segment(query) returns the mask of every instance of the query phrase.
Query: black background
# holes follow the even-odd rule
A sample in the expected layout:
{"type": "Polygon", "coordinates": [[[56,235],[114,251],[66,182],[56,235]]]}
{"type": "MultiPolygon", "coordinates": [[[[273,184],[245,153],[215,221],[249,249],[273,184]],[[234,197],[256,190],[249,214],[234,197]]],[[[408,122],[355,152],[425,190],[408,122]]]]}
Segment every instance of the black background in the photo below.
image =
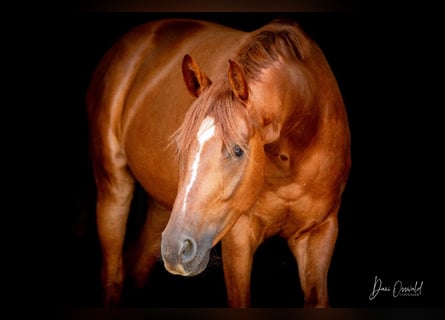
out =
{"type": "MultiPolygon", "coordinates": [[[[67,308],[100,307],[99,290],[99,251],[94,223],[94,190],[87,150],[87,128],[84,97],[91,73],[107,49],[124,33],[137,24],[160,17],[190,17],[212,20],[246,30],[252,30],[279,16],[289,17],[298,22],[323,50],[336,76],[345,101],[351,128],[352,144],[352,169],[339,214],[339,235],[329,274],[329,294],[331,305],[337,308],[410,307],[439,307],[443,306],[444,288],[440,220],[444,210],[438,205],[441,189],[438,152],[439,146],[434,139],[439,133],[437,110],[439,103],[432,94],[438,90],[437,85],[431,84],[429,75],[433,54],[428,53],[429,33],[417,29],[413,19],[403,20],[404,24],[387,25],[392,16],[366,18],[355,12],[291,13],[116,13],[79,12],[67,16],[64,24],[67,28],[63,42],[69,45],[60,50],[69,60],[58,62],[65,73],[63,78],[69,97],[61,104],[59,114],[61,121],[57,135],[67,133],[75,139],[68,140],[62,149],[67,152],[61,160],[68,159],[75,165],[66,169],[56,179],[60,188],[74,183],[76,189],[63,198],[67,203],[56,221],[62,225],[64,248],[60,257],[55,288],[45,299],[67,308]],[[416,297],[394,297],[382,292],[373,301],[369,299],[376,275],[389,285],[400,279],[405,284],[423,281],[421,296],[416,297]]],[[[159,262],[146,289],[138,294],[126,289],[125,305],[141,307],[226,307],[224,282],[217,247],[213,261],[205,273],[191,279],[169,275],[159,262]]],[[[256,252],[252,275],[252,301],[254,307],[301,307],[303,303],[295,262],[284,241],[273,237],[256,252]]],[[[129,228],[135,230],[143,217],[144,196],[140,189],[136,196],[129,228]]]]}

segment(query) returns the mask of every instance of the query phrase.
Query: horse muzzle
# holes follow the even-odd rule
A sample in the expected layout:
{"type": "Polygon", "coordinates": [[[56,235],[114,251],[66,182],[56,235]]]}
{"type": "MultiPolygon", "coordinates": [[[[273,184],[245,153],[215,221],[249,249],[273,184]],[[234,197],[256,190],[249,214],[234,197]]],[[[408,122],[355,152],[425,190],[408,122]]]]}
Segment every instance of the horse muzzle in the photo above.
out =
{"type": "Polygon", "coordinates": [[[212,241],[196,241],[193,237],[164,232],[162,235],[161,248],[161,253],[165,268],[169,272],[176,275],[187,276],[193,276],[198,274],[205,270],[209,260],[212,241]]]}

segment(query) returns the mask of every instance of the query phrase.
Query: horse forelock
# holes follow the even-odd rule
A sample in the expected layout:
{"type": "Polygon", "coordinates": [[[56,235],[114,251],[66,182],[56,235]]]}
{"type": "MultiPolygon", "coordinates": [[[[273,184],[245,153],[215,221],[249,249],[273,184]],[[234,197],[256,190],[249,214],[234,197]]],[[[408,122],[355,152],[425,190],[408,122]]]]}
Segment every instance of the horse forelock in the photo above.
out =
{"type": "Polygon", "coordinates": [[[233,144],[243,145],[246,139],[241,133],[234,117],[241,114],[241,118],[246,116],[244,106],[233,97],[228,84],[225,80],[221,83],[215,83],[205,90],[199,98],[195,102],[187,113],[182,124],[175,133],[171,136],[171,143],[175,143],[177,155],[181,159],[189,151],[192,144],[198,135],[198,131],[202,123],[206,117],[210,117],[214,119],[215,125],[220,129],[222,142],[229,152],[231,152],[233,144]]]}
{"type": "Polygon", "coordinates": [[[278,61],[280,58],[295,59],[303,61],[310,55],[311,49],[311,43],[305,33],[299,27],[297,23],[285,20],[274,20],[269,24],[252,33],[245,41],[238,52],[236,60],[242,67],[247,78],[257,80],[263,69],[278,61]]]}

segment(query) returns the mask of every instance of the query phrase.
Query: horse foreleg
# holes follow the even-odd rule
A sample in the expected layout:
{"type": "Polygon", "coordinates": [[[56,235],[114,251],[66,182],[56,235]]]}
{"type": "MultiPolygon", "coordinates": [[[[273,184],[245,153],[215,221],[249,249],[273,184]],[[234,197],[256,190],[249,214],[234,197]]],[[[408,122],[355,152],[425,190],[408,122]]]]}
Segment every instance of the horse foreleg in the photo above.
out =
{"type": "Polygon", "coordinates": [[[122,252],[126,229],[126,225],[132,198],[134,189],[134,182],[130,175],[123,172],[111,175],[108,179],[100,180],[96,178],[96,181],[103,181],[103,184],[98,183],[98,191],[96,209],[96,214],[98,234],[102,252],[101,282],[103,291],[103,302],[106,307],[115,306],[120,303],[124,278],[123,256],[122,252]]]}
{"type": "Polygon", "coordinates": [[[144,288],[150,273],[160,256],[160,245],[162,232],[167,224],[171,212],[153,201],[150,201],[146,219],[142,230],[135,245],[131,250],[130,257],[130,265],[129,269],[134,282],[137,288],[144,288]]]}
{"type": "Polygon", "coordinates": [[[295,239],[292,237],[288,239],[288,243],[297,261],[300,281],[304,297],[304,307],[316,307],[320,308],[329,307],[327,284],[327,275],[338,232],[337,217],[336,212],[320,225],[295,239]]]}
{"type": "Polygon", "coordinates": [[[254,253],[260,244],[255,239],[248,231],[250,229],[248,217],[242,216],[228,233],[222,240],[222,257],[225,281],[227,291],[228,303],[229,307],[241,308],[250,307],[250,280],[254,253]]]}

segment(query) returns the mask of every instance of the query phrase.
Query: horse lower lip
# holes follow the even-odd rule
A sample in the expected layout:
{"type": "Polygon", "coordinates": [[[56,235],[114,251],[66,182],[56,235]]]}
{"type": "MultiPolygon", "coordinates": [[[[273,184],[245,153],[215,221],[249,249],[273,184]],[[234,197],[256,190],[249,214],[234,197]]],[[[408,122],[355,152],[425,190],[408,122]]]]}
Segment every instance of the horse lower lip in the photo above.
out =
{"type": "Polygon", "coordinates": [[[185,265],[181,264],[173,264],[175,265],[170,264],[164,260],[164,265],[166,270],[170,273],[175,275],[179,275],[188,277],[197,275],[204,271],[207,266],[209,260],[210,252],[210,248],[207,252],[201,255],[197,255],[197,257],[185,265]]]}
{"type": "Polygon", "coordinates": [[[186,276],[190,276],[190,272],[186,272],[182,266],[183,265],[177,265],[173,267],[173,268],[169,266],[169,265],[165,263],[165,267],[168,272],[174,275],[186,276]]]}

